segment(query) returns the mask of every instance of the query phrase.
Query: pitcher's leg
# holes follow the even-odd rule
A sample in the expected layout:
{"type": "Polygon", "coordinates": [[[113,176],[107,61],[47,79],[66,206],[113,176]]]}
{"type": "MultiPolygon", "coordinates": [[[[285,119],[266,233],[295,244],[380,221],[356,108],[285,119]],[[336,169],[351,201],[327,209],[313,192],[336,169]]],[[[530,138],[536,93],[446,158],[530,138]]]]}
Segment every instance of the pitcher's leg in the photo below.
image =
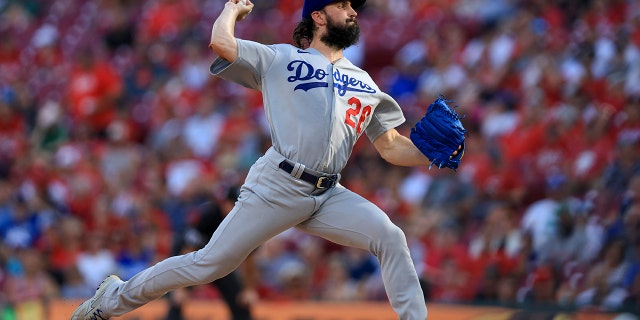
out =
{"type": "Polygon", "coordinates": [[[427,316],[427,311],[423,293],[410,255],[405,236],[402,230],[391,222],[387,215],[379,208],[367,200],[349,190],[339,187],[330,194],[314,216],[297,227],[302,230],[342,245],[359,248],[372,252],[379,260],[385,289],[391,304],[401,320],[425,320],[427,316]]]}
{"type": "Polygon", "coordinates": [[[162,296],[167,292],[178,288],[211,282],[226,275],[235,269],[251,251],[268,239],[308,218],[313,210],[313,199],[298,197],[297,201],[292,199],[289,206],[274,206],[267,203],[265,199],[253,192],[243,191],[241,199],[218,228],[207,245],[198,251],[166,259],[147,269],[137,274],[129,280],[106,293],[104,299],[106,312],[110,315],[116,316],[124,314],[162,296]]]}

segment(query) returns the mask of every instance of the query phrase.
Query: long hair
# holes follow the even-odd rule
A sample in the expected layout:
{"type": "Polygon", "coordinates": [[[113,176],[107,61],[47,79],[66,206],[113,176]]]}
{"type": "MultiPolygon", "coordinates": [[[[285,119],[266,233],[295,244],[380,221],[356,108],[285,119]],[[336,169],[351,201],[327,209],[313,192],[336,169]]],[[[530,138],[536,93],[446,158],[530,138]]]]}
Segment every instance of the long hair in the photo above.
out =
{"type": "Polygon", "coordinates": [[[307,49],[312,41],[313,39],[313,34],[317,27],[312,19],[306,18],[299,22],[295,28],[292,35],[294,45],[301,49],[307,49]]]}

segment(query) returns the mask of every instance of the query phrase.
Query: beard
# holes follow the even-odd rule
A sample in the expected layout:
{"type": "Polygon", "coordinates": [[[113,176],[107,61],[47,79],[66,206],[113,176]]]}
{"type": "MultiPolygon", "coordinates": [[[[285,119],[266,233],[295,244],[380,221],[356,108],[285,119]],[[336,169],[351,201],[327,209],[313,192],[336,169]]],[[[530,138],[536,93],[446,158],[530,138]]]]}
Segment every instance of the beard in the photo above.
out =
{"type": "Polygon", "coordinates": [[[344,25],[340,25],[327,16],[327,31],[320,39],[323,43],[330,47],[343,50],[358,42],[359,41],[360,29],[356,19],[351,19],[347,20],[344,25]]]}

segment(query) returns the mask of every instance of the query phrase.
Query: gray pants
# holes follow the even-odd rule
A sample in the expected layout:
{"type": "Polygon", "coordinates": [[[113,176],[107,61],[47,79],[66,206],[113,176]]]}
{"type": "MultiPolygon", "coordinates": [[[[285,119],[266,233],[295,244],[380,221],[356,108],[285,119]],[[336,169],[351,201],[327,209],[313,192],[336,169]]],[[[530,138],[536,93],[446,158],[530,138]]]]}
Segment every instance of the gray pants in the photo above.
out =
{"type": "Polygon", "coordinates": [[[224,276],[236,269],[249,253],[267,240],[292,227],[342,245],[368,250],[379,259],[386,292],[393,308],[402,320],[425,320],[427,316],[426,303],[409,252],[404,234],[400,228],[393,224],[385,213],[369,201],[340,185],[318,195],[313,185],[293,177],[277,166],[285,158],[272,148],[251,167],[237,203],[204,248],[188,254],[168,258],[141,272],[119,286],[105,293],[103,305],[112,316],[120,316],[157,298],[174,289],[211,282],[224,276]]]}

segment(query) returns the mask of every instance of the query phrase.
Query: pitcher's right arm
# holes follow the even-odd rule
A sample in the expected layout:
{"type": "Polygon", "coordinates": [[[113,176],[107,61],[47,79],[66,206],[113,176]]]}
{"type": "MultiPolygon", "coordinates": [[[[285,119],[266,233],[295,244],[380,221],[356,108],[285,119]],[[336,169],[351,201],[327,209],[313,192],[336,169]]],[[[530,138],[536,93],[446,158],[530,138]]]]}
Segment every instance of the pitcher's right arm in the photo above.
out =
{"type": "Polygon", "coordinates": [[[238,55],[238,49],[236,39],[234,34],[236,21],[242,20],[250,13],[254,6],[252,2],[248,0],[229,0],[225,5],[223,10],[214,23],[212,29],[209,47],[220,57],[230,62],[234,62],[238,55]]]}

